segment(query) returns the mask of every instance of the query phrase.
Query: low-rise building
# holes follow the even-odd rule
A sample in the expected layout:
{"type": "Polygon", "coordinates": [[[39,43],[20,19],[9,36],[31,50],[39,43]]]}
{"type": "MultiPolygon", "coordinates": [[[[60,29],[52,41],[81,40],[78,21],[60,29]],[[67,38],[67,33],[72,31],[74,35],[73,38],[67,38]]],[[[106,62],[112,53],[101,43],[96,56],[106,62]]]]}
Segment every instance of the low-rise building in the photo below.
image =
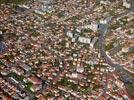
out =
{"type": "Polygon", "coordinates": [[[132,0],[123,0],[123,6],[127,8],[129,8],[134,7],[134,1],[132,0]]]}
{"type": "Polygon", "coordinates": [[[124,83],[121,81],[117,79],[115,82],[115,83],[119,88],[123,88],[124,87],[124,83]]]}
{"type": "Polygon", "coordinates": [[[79,36],[78,41],[82,43],[90,44],[91,39],[89,38],[84,37],[80,37],[79,36]]]}
{"type": "Polygon", "coordinates": [[[98,23],[94,22],[92,22],[90,26],[90,30],[91,28],[94,32],[98,31],[98,23]]]}
{"type": "Polygon", "coordinates": [[[98,40],[98,37],[94,37],[91,42],[90,44],[90,48],[91,46],[93,48],[95,44],[98,40]]]}

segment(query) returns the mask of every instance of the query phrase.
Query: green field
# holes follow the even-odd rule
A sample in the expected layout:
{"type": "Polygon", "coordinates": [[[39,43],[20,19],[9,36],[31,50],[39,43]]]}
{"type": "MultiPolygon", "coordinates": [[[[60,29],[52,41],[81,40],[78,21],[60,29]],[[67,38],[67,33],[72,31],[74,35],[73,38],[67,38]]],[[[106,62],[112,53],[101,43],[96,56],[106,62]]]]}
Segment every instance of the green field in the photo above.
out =
{"type": "Polygon", "coordinates": [[[133,84],[126,84],[126,88],[128,93],[129,93],[130,96],[134,97],[134,88],[133,84]]]}

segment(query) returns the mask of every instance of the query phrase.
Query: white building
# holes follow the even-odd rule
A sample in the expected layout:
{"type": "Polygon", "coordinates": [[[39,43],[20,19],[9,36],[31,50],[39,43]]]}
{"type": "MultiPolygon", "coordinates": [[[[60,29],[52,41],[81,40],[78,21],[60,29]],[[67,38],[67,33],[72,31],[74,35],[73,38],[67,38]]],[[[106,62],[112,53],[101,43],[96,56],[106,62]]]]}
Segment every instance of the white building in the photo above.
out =
{"type": "Polygon", "coordinates": [[[103,24],[108,24],[108,23],[111,19],[113,17],[109,17],[103,20],[100,20],[100,23],[103,24]]]}
{"type": "Polygon", "coordinates": [[[90,38],[80,37],[79,36],[78,41],[82,43],[90,44],[91,40],[90,38]]]}
{"type": "Polygon", "coordinates": [[[90,29],[94,31],[95,33],[98,29],[98,23],[94,22],[93,22],[89,25],[85,25],[80,28],[85,29],[90,29]]]}
{"type": "Polygon", "coordinates": [[[77,72],[82,73],[84,72],[84,67],[77,67],[76,71],[77,69],[77,72]]]}
{"type": "Polygon", "coordinates": [[[85,28],[84,29],[90,28],[90,25],[86,25],[81,28],[85,28]]]}
{"type": "Polygon", "coordinates": [[[81,33],[81,29],[77,28],[76,31],[79,33],[81,33]]]}
{"type": "Polygon", "coordinates": [[[127,8],[131,8],[131,2],[134,2],[130,0],[123,0],[123,6],[127,8]]]}
{"type": "Polygon", "coordinates": [[[48,12],[51,13],[53,11],[53,7],[51,6],[43,6],[45,5],[41,6],[42,7],[33,11],[38,14],[43,15],[48,12]]]}
{"type": "Polygon", "coordinates": [[[1,36],[3,34],[1,30],[0,33],[1,36]]]}
{"type": "Polygon", "coordinates": [[[89,28],[95,32],[98,31],[98,23],[94,22],[93,21],[89,27],[89,28]]]}
{"type": "Polygon", "coordinates": [[[26,5],[18,5],[18,7],[26,9],[28,9],[31,8],[26,5]]]}
{"type": "Polygon", "coordinates": [[[51,6],[42,6],[41,9],[43,12],[52,12],[53,7],[51,6]]]}
{"type": "Polygon", "coordinates": [[[73,33],[69,31],[65,34],[69,37],[72,38],[73,38],[73,33]]]}
{"type": "Polygon", "coordinates": [[[44,14],[43,12],[39,10],[38,10],[33,11],[37,14],[41,15],[45,15],[44,14]]]}
{"type": "Polygon", "coordinates": [[[75,42],[77,40],[74,38],[72,38],[72,42],[75,42]]]}
{"type": "Polygon", "coordinates": [[[93,48],[98,39],[98,37],[94,37],[90,44],[90,48],[91,46],[93,48]]]}
{"type": "Polygon", "coordinates": [[[77,78],[78,77],[78,73],[72,73],[71,77],[73,78],[77,78]]]}
{"type": "Polygon", "coordinates": [[[128,47],[124,47],[123,49],[122,47],[122,52],[123,52],[127,53],[129,50],[129,48],[128,47]]]}
{"type": "Polygon", "coordinates": [[[123,88],[124,87],[124,83],[122,81],[118,80],[116,80],[115,83],[119,88],[123,88]]]}

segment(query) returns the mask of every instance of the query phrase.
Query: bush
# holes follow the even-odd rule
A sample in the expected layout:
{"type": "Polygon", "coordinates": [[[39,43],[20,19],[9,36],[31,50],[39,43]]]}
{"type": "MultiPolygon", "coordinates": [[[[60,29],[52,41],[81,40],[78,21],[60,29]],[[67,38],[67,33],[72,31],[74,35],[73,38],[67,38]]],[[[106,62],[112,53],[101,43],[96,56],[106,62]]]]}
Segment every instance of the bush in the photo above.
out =
{"type": "Polygon", "coordinates": [[[126,88],[128,93],[129,93],[130,96],[134,97],[134,88],[132,84],[126,84],[126,88]]]}

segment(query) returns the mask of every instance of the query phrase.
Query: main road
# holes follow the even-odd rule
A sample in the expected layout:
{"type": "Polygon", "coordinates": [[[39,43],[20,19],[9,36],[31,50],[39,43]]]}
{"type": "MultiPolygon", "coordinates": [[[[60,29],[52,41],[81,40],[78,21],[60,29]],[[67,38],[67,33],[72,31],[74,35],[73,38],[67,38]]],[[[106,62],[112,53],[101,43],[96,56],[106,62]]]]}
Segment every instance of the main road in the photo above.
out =
{"type": "Polygon", "coordinates": [[[101,55],[102,58],[104,58],[105,62],[110,65],[110,66],[115,68],[117,72],[118,71],[124,71],[125,70],[123,65],[122,65],[118,63],[113,62],[110,57],[108,57],[107,53],[106,55],[105,46],[105,33],[109,32],[108,31],[108,28],[113,21],[126,15],[131,12],[134,12],[134,8],[130,8],[132,9],[129,9],[126,11],[122,13],[111,18],[111,19],[107,24],[103,24],[99,23],[99,51],[101,55]]]}
{"type": "MultiPolygon", "coordinates": [[[[130,8],[132,9],[129,9],[126,11],[122,13],[111,18],[111,19],[107,24],[103,24],[99,23],[99,40],[98,38],[99,44],[99,51],[101,56],[105,61],[106,63],[112,67],[114,67],[116,71],[120,71],[125,72],[128,70],[125,68],[126,67],[118,63],[111,61],[113,60],[109,57],[108,56],[106,53],[105,46],[105,33],[109,32],[108,31],[108,28],[113,21],[126,15],[131,12],[134,12],[134,8],[130,8]]],[[[105,95],[105,94],[107,90],[107,83],[103,86],[105,86],[104,89],[104,91],[99,95],[100,96],[96,98],[98,99],[101,95],[105,95]]]]}

